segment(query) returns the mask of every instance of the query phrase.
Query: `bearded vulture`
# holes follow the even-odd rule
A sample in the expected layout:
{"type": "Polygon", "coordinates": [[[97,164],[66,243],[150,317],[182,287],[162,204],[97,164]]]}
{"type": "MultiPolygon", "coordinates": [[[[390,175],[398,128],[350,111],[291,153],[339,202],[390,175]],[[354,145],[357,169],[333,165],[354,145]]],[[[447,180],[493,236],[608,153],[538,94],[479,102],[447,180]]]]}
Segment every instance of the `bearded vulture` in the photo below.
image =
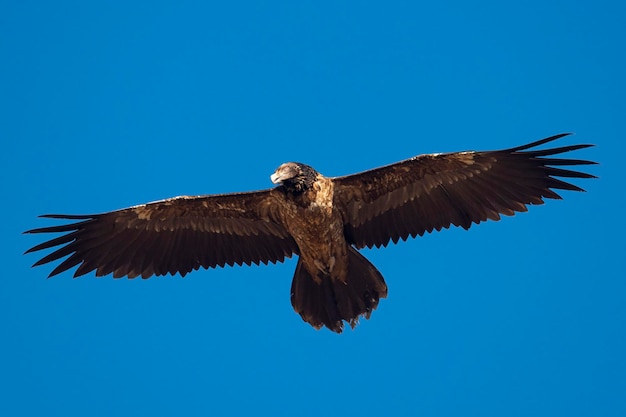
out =
{"type": "Polygon", "coordinates": [[[473,224],[527,211],[527,205],[544,204],[544,198],[561,199],[554,190],[585,191],[577,186],[558,178],[596,178],[592,175],[562,167],[595,164],[591,161],[562,158],[558,155],[592,146],[581,144],[538,150],[538,146],[554,141],[568,134],[560,134],[522,146],[496,151],[472,151],[421,155],[396,163],[351,175],[332,178],[323,176],[308,165],[291,162],[280,165],[270,177],[276,188],[258,191],[215,195],[181,196],[100,214],[82,215],[47,214],[40,217],[73,221],[62,225],[38,228],[24,232],[31,234],[63,233],[32,248],[25,253],[58,247],[32,266],[42,265],[68,256],[51,271],[49,278],[78,265],[74,278],[95,270],[96,277],[111,274],[115,277],[144,278],[179,273],[182,277],[194,269],[281,262],[292,255],[299,256],[291,288],[291,303],[303,320],[318,329],[324,326],[339,334],[346,321],[353,329],[361,316],[368,318],[381,299],[387,297],[387,286],[380,272],[357,249],[379,247],[454,225],[467,229],[473,224]]]}

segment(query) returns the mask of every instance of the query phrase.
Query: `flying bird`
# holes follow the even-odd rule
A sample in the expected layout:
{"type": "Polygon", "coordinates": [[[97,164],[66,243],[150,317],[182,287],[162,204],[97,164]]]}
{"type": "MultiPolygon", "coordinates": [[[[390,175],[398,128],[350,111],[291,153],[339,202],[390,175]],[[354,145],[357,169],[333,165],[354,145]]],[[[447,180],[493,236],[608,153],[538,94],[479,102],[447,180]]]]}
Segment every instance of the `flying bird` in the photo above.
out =
{"type": "Polygon", "coordinates": [[[95,270],[96,277],[111,274],[115,277],[144,278],[179,273],[182,277],[193,270],[247,264],[276,263],[294,255],[299,256],[291,288],[291,304],[302,319],[317,329],[324,326],[339,334],[347,322],[353,329],[361,316],[367,318],[387,294],[387,286],[380,272],[357,249],[379,247],[454,225],[467,229],[473,224],[527,211],[527,205],[543,204],[545,198],[562,199],[554,190],[585,191],[577,186],[558,178],[596,178],[591,174],[562,168],[596,163],[591,161],[561,158],[557,155],[593,146],[582,144],[543,149],[535,148],[568,135],[560,134],[530,144],[503,150],[427,154],[352,175],[332,178],[323,176],[308,165],[292,162],[281,164],[270,177],[276,188],[258,191],[215,195],[181,196],[100,214],[82,215],[47,214],[40,217],[75,221],[67,224],[28,230],[30,234],[64,233],[30,249],[26,253],[58,247],[33,265],[37,266],[66,257],[48,276],[52,277],[75,266],[74,278],[95,270]]]}

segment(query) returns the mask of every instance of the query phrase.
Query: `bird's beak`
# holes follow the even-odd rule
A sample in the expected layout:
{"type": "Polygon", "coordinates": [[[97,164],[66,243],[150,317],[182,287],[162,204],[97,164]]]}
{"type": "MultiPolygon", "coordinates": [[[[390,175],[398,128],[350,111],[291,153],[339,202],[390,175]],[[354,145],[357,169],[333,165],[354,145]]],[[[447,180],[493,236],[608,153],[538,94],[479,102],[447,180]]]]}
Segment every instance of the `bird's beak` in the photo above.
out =
{"type": "Polygon", "coordinates": [[[275,171],[270,177],[272,183],[276,184],[280,184],[281,182],[281,178],[275,171]]]}

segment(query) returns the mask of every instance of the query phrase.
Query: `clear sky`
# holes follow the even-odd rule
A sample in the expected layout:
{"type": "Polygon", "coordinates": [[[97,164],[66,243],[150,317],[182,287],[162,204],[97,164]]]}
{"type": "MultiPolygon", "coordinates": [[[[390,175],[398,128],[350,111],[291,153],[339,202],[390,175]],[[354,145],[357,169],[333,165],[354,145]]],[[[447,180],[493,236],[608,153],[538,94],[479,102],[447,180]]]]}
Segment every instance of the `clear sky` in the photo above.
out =
{"type": "Polygon", "coordinates": [[[437,2],[393,1],[52,2],[8,1],[0,5],[0,157],[3,272],[0,281],[0,415],[93,416],[613,416],[626,416],[626,263],[624,254],[623,183],[626,12],[622,1],[437,2]],[[390,293],[369,320],[340,335],[309,327],[290,307],[289,292],[296,259],[276,265],[198,271],[187,276],[140,280],[85,277],[73,281],[69,272],[47,281],[51,266],[29,268],[39,258],[21,253],[43,239],[20,232],[57,223],[35,216],[52,212],[84,214],[111,210],[168,197],[270,188],[269,176],[282,161],[306,161],[328,177],[353,173],[423,153],[512,147],[565,131],[577,134],[560,142],[597,144],[572,156],[601,162],[587,170],[601,178],[577,181],[588,193],[562,192],[563,198],[505,220],[472,227],[469,232],[452,229],[383,249],[363,251],[385,276],[390,293]]]}

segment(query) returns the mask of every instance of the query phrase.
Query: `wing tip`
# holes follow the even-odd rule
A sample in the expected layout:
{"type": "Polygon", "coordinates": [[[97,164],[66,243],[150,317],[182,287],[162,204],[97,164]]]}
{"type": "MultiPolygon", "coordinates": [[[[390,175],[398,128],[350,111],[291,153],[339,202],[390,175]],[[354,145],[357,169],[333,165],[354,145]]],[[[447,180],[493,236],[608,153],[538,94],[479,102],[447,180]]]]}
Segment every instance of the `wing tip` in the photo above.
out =
{"type": "Polygon", "coordinates": [[[95,217],[98,216],[93,214],[87,215],[79,215],[59,214],[43,214],[36,217],[41,218],[45,218],[62,219],[77,220],[86,219],[90,219],[95,217]]]}
{"type": "Polygon", "coordinates": [[[512,152],[522,151],[528,149],[535,147],[557,140],[566,136],[575,135],[572,131],[558,134],[542,139],[523,145],[506,150],[512,152]]]}

